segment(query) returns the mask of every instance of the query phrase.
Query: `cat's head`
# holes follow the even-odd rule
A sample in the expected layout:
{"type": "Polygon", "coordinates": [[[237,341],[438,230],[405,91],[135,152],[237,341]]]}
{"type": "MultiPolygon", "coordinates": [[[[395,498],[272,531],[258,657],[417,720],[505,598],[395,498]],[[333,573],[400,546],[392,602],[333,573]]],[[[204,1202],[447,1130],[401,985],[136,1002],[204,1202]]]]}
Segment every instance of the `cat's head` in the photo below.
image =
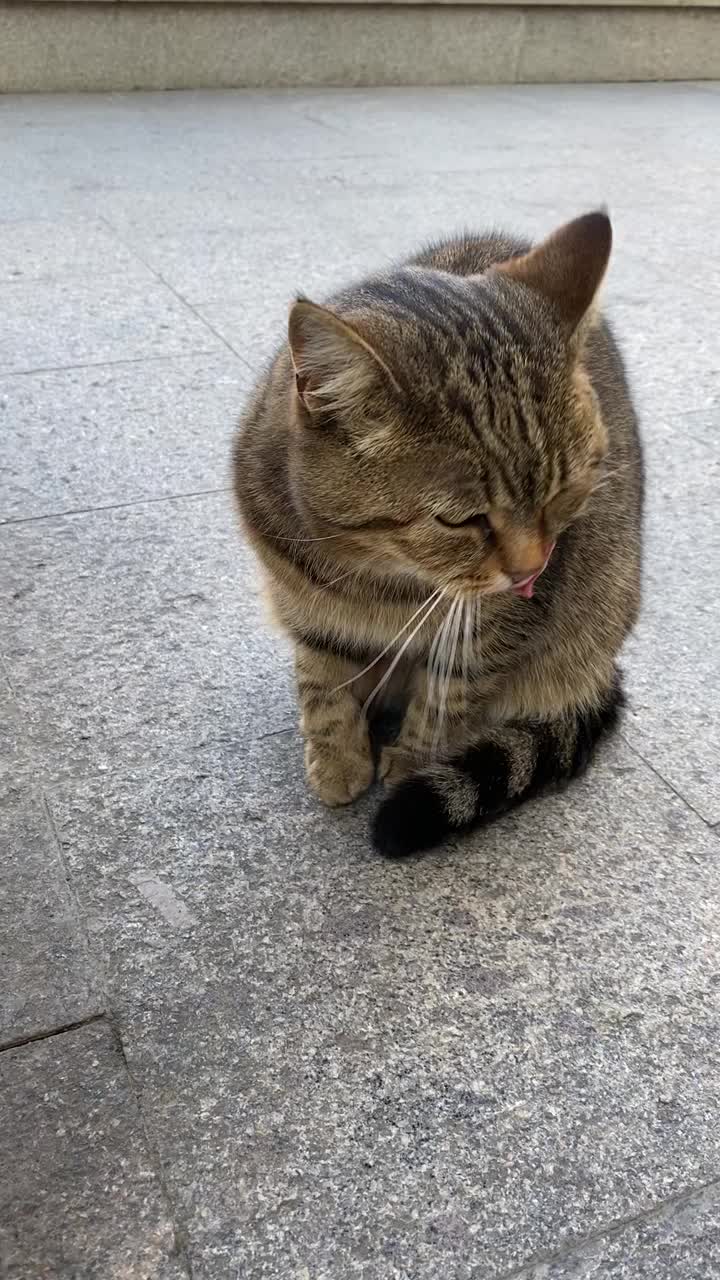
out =
{"type": "Polygon", "coordinates": [[[608,444],[596,400],[581,360],[584,335],[611,250],[611,227],[605,213],[593,213],[572,221],[534,249],[469,277],[409,266],[372,280],[347,295],[347,303],[328,309],[300,299],[291,310],[288,339],[296,378],[292,393],[292,479],[295,495],[317,536],[332,537],[344,561],[374,564],[379,573],[410,574],[430,585],[464,593],[493,593],[510,589],[528,596],[559,535],[580,513],[598,481],[608,444]]]}

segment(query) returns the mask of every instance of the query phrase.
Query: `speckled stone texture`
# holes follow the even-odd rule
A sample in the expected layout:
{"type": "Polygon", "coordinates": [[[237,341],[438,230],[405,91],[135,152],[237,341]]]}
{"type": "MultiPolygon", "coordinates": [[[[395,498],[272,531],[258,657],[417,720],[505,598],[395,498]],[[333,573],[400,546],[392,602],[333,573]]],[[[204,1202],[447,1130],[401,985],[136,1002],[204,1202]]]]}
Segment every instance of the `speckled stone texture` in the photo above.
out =
{"type": "Polygon", "coordinates": [[[8,1280],[36,1280],[40,1277],[70,1277],[85,1280],[182,1280],[188,1273],[180,1259],[174,1229],[156,1168],[147,1147],[141,1120],[121,1050],[105,1022],[95,1022],[79,1029],[2,1052],[0,1056],[0,1128],[5,1159],[0,1162],[0,1274],[8,1280]]]}
{"type": "Polygon", "coordinates": [[[22,801],[6,798],[3,804],[3,855],[0,864],[0,1047],[41,1035],[92,1016],[103,1008],[99,963],[90,953],[86,932],[68,881],[54,834],[40,797],[35,793],[22,801]]]}
{"type": "Polygon", "coordinates": [[[720,91],[711,85],[586,86],[2,99],[0,161],[13,178],[0,201],[0,285],[6,321],[0,337],[0,952],[0,1275],[17,1280],[709,1280],[720,1275],[720,737],[718,733],[718,458],[720,274],[708,241],[720,198],[720,91]],[[605,296],[635,387],[647,448],[646,588],[642,620],[624,658],[630,703],[621,732],[586,778],[566,793],[534,803],[474,838],[403,866],[380,863],[367,840],[375,794],[342,812],[322,811],[304,786],[287,643],[265,621],[260,580],[239,532],[229,487],[228,442],[254,374],[281,335],[288,300],[298,291],[316,294],[454,228],[497,221],[534,235],[602,200],[612,207],[617,246],[605,296]]]}
{"type": "Polygon", "coordinates": [[[514,1273],[513,1280],[674,1280],[689,1275],[715,1280],[720,1274],[720,1194],[716,1185],[678,1199],[658,1213],[650,1212],[591,1241],[563,1258],[548,1262],[514,1273]]]}

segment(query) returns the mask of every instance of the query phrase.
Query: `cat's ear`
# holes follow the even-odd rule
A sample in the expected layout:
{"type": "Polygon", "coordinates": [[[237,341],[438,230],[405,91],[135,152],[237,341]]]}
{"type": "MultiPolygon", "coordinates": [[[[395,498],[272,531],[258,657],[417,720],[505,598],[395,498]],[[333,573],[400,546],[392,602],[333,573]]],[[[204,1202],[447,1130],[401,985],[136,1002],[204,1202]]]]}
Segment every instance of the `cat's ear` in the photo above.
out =
{"type": "Polygon", "coordinates": [[[309,413],[314,414],[342,409],[347,412],[360,409],[373,388],[383,380],[400,392],[400,387],[387,365],[368,340],[351,325],[330,310],[301,298],[292,305],[289,316],[288,337],[298,397],[309,413]]]}
{"type": "Polygon", "coordinates": [[[612,231],[610,219],[605,211],[597,211],[582,216],[564,225],[525,255],[507,261],[496,268],[500,273],[537,291],[553,305],[569,335],[574,334],[589,311],[607,268],[612,244],[612,231]]]}

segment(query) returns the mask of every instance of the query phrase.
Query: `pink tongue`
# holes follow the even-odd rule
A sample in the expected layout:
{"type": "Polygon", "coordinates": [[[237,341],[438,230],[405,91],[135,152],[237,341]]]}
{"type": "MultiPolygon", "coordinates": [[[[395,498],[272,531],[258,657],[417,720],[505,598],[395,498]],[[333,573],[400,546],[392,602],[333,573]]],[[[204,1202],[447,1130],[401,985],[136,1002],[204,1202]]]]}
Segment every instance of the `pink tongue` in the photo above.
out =
{"type": "Polygon", "coordinates": [[[554,540],[549,546],[545,562],[541,569],[539,570],[524,582],[516,585],[511,588],[512,592],[521,597],[531,599],[534,593],[534,586],[541,573],[545,570],[557,543],[554,540]]]}
{"type": "Polygon", "coordinates": [[[512,587],[512,592],[518,596],[529,599],[534,595],[534,586],[537,579],[540,576],[538,572],[525,582],[512,587]]]}

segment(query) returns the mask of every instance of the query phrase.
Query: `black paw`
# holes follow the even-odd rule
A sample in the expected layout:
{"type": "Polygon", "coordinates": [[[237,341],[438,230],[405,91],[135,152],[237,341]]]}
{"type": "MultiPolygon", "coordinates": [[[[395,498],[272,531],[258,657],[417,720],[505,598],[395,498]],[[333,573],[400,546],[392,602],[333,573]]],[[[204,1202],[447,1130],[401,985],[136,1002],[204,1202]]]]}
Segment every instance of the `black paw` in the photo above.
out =
{"type": "Polygon", "coordinates": [[[374,846],[383,855],[390,858],[400,858],[431,849],[445,840],[453,828],[441,799],[427,782],[420,778],[411,778],[399,785],[381,804],[373,821],[372,833],[374,846]]]}

